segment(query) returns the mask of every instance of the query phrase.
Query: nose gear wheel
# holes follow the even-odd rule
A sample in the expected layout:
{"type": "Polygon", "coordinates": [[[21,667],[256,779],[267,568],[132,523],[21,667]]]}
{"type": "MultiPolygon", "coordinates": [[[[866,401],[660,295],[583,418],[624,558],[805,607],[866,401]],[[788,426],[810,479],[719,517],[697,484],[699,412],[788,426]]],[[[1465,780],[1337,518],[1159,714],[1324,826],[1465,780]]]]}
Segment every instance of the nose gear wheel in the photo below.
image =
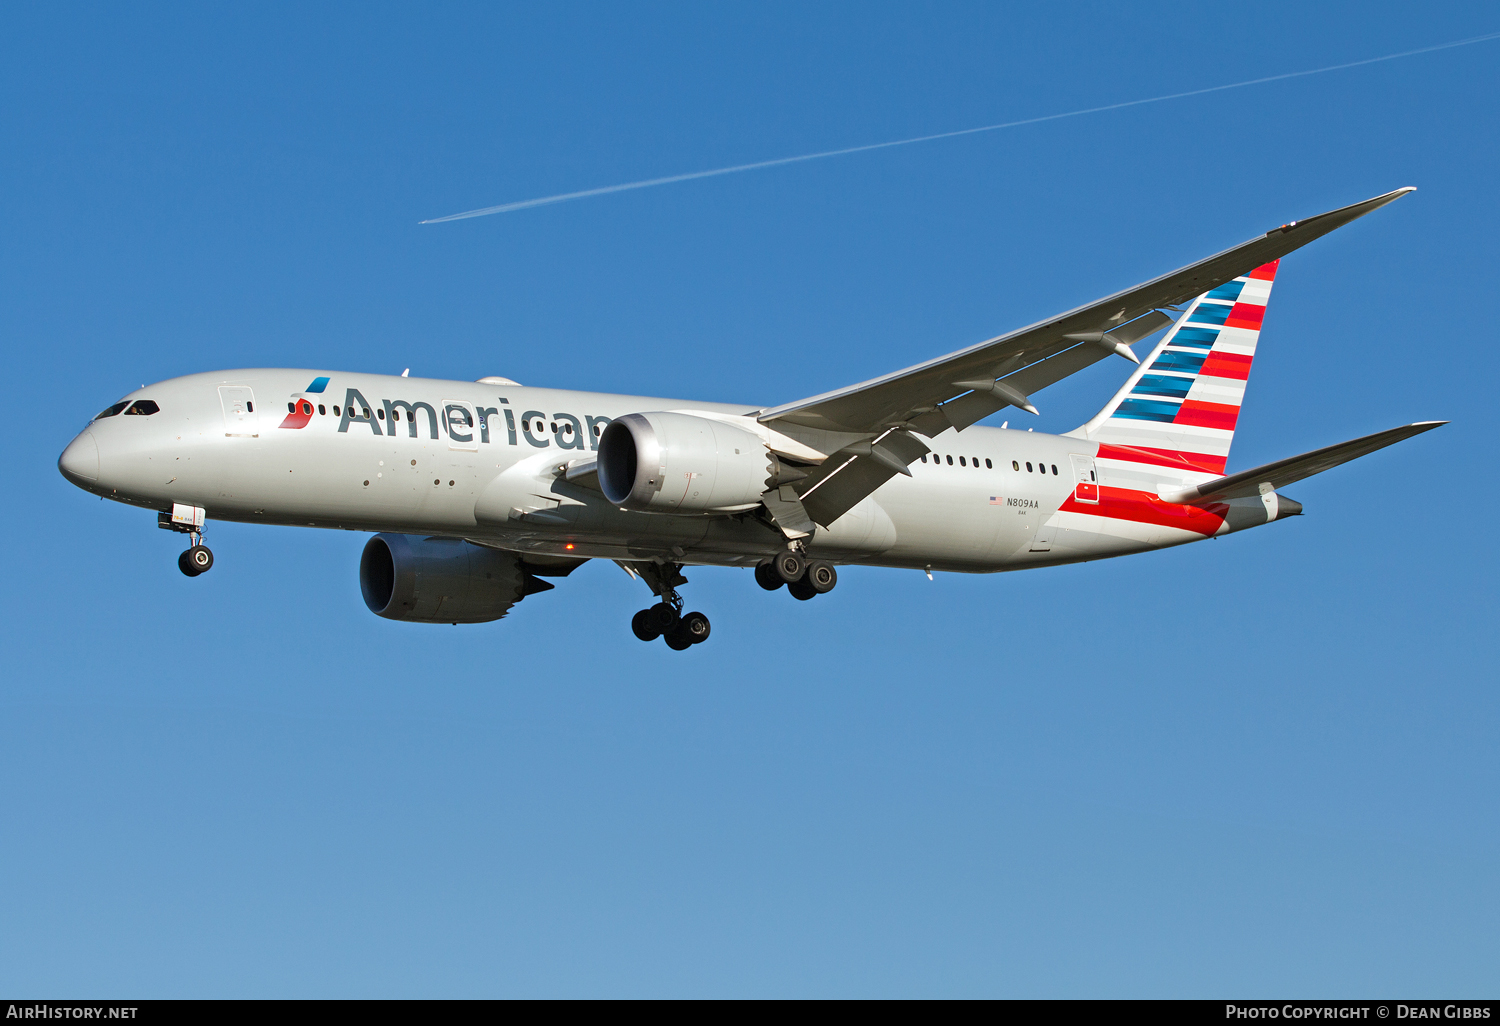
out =
{"type": "Polygon", "coordinates": [[[210,549],[200,543],[194,545],[179,555],[178,565],[183,574],[189,577],[195,577],[207,571],[213,567],[214,558],[210,549]]]}

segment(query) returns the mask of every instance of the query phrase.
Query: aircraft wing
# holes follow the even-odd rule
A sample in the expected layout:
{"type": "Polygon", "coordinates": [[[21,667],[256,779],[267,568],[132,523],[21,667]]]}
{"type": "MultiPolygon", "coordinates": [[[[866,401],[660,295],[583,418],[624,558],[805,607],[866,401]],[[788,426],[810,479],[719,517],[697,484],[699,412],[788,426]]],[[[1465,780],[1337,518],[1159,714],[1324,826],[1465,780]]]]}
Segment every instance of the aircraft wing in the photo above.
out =
{"type": "Polygon", "coordinates": [[[855,441],[818,466],[796,489],[809,514],[816,523],[829,524],[863,498],[929,449],[912,434],[933,438],[951,427],[960,430],[1009,405],[1035,411],[1028,396],[1115,353],[1170,324],[1172,319],[1157,308],[1175,306],[1283,256],[1336,229],[1415,190],[1405,187],[1355,204],[1280,226],[1240,245],[1134,287],[982,343],[865,382],[761,411],[756,417],[768,427],[796,436],[800,427],[855,441]]]}
{"type": "Polygon", "coordinates": [[[1276,490],[1405,439],[1444,425],[1447,421],[1431,421],[1401,426],[1217,479],[1181,491],[1171,496],[1169,500],[1196,505],[1242,497],[1253,497],[1260,494],[1263,486],[1276,490]]]}

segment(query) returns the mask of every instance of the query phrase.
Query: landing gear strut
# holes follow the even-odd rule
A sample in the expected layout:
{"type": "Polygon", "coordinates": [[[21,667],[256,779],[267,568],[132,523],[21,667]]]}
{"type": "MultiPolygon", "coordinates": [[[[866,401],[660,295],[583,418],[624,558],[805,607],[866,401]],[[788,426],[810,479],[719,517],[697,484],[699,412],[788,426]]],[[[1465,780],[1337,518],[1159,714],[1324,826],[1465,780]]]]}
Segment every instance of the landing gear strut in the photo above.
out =
{"type": "Polygon", "coordinates": [[[682,613],[683,600],[676,590],[677,586],[687,583],[679,564],[637,564],[635,571],[661,600],[656,604],[635,614],[631,623],[633,633],[642,641],[652,641],[660,636],[671,649],[681,651],[708,639],[711,629],[709,619],[700,612],[682,613]]]}
{"type": "Polygon", "coordinates": [[[185,576],[196,577],[212,568],[214,560],[211,550],[203,544],[203,527],[207,513],[201,508],[175,504],[171,513],[158,513],[158,527],[190,535],[191,547],[179,555],[178,567],[185,576]]]}
{"type": "Polygon", "coordinates": [[[785,584],[789,593],[796,599],[805,601],[833,590],[837,583],[837,573],[833,564],[822,560],[805,561],[799,552],[789,550],[779,554],[772,560],[759,564],[755,569],[755,579],[760,586],[769,591],[777,590],[785,584]]]}

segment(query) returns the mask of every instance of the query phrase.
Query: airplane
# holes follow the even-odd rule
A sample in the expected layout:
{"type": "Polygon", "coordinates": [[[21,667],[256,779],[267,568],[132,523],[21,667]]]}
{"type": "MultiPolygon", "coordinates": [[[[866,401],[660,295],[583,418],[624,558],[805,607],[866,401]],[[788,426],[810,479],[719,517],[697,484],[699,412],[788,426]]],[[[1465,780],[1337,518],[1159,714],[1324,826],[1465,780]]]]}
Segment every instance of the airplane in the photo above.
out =
{"type": "Polygon", "coordinates": [[[750,567],[759,586],[805,601],[834,590],[842,564],[985,573],[1098,560],[1212,538],[1299,515],[1303,506],[1281,492],[1291,484],[1447,422],[1416,422],[1233,474],[1225,471],[1236,422],[1280,259],[1308,243],[1413,191],[1407,187],[1277,228],[1196,263],[1040,322],[875,379],[781,405],[764,407],[527,387],[502,376],[464,382],[312,369],[254,369],[194,374],[143,387],[105,408],[62,452],[58,467],[67,480],[92,494],[157,512],[159,527],[190,536],[178,566],[191,579],[214,566],[203,536],[208,519],[369,532],[357,576],[368,609],[393,620],[451,624],[491,622],[591,559],[612,559],[651,590],[657,601],[631,618],[634,635],[682,651],[709,638],[706,615],[683,609],[684,567],[750,567]],[[1135,365],[1122,389],[1085,425],[1058,435],[977,424],[1008,407],[1037,414],[1033,395],[1116,354],[1135,365]],[[1130,347],[1164,331],[1144,361],[1130,347]]]}

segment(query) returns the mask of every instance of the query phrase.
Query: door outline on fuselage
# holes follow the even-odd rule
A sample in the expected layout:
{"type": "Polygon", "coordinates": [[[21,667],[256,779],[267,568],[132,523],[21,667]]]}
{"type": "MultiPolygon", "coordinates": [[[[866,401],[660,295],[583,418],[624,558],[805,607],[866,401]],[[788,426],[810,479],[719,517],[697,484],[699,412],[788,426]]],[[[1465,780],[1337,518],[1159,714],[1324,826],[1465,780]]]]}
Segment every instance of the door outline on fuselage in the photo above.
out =
{"type": "Polygon", "coordinates": [[[248,386],[219,386],[218,390],[223,411],[226,437],[241,437],[258,438],[258,413],[254,407],[254,390],[248,386]]]}
{"type": "Polygon", "coordinates": [[[1032,538],[1029,552],[1050,552],[1055,534],[1057,515],[1053,513],[1039,519],[1032,538]]]}
{"type": "Polygon", "coordinates": [[[467,401],[443,399],[441,405],[440,421],[444,432],[448,437],[448,446],[449,450],[477,451],[479,444],[479,431],[475,405],[467,401]],[[458,413],[462,414],[457,425],[451,419],[458,413]],[[459,431],[454,431],[455,425],[459,431]]]}
{"type": "Polygon", "coordinates": [[[1070,461],[1074,472],[1075,482],[1073,497],[1077,503],[1098,504],[1100,494],[1094,457],[1080,454],[1070,454],[1070,461]]]}

